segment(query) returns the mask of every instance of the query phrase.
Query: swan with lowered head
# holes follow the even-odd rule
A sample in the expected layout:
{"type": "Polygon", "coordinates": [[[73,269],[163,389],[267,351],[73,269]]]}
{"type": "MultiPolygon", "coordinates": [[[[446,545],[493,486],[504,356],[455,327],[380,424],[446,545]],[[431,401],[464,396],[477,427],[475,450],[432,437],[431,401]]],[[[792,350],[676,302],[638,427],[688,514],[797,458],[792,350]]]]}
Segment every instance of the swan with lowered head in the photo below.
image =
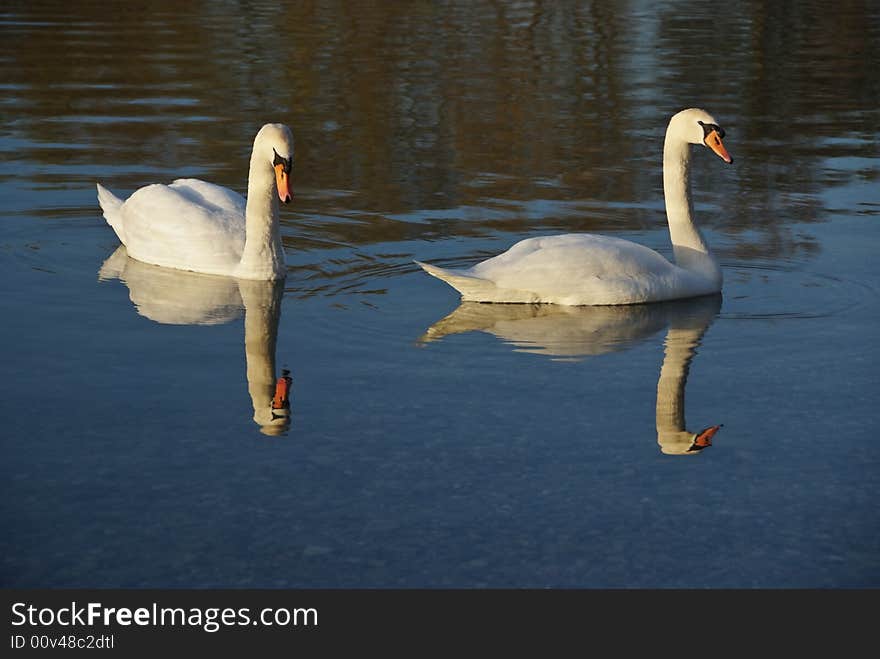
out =
{"type": "Polygon", "coordinates": [[[447,269],[415,261],[428,273],[444,281],[460,292],[463,301],[506,303],[552,303],[566,305],[622,305],[679,299],[718,293],[722,286],[722,272],[693,219],[693,205],[690,194],[690,144],[703,144],[728,163],[733,162],[722,141],[724,133],[713,117],[702,109],[690,108],[679,112],[671,118],[666,131],[663,154],[664,197],[675,264],[647,247],[618,238],[589,234],[568,234],[531,238],[518,242],[505,252],[466,269],[447,269]]]}
{"type": "Polygon", "coordinates": [[[133,259],[156,265],[209,274],[256,280],[276,280],[286,277],[286,265],[279,225],[279,201],[286,203],[291,199],[289,178],[293,164],[293,138],[291,130],[283,124],[265,124],[255,136],[250,162],[247,199],[230,189],[196,179],[177,179],[169,185],[154,184],[138,189],[124,202],[98,183],[98,197],[104,216],[133,259]]]}

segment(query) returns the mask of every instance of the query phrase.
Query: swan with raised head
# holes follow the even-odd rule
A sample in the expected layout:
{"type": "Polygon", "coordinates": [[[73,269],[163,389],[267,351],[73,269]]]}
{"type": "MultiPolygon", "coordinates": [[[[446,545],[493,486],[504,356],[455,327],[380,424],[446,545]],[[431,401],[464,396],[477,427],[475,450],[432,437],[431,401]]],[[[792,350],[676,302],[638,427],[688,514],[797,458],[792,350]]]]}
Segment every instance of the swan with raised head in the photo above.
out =
{"type": "Polygon", "coordinates": [[[518,242],[505,252],[466,269],[447,269],[415,261],[428,273],[444,281],[460,292],[463,301],[506,303],[551,303],[565,305],[617,305],[653,302],[701,296],[721,292],[722,272],[695,223],[690,190],[690,144],[704,144],[727,163],[733,162],[722,141],[724,133],[712,116],[702,109],[690,108],[679,112],[672,117],[667,127],[663,152],[663,180],[666,211],[675,264],[649,248],[623,239],[591,234],[568,234],[531,238],[518,242]]]}
{"type": "Polygon", "coordinates": [[[256,135],[251,155],[246,199],[233,190],[197,179],[177,179],[169,185],[154,184],[138,189],[124,202],[98,183],[98,197],[104,216],[132,258],[151,264],[183,270],[255,280],[282,280],[286,274],[285,256],[279,229],[279,202],[288,203],[292,197],[289,180],[294,158],[293,136],[290,128],[283,124],[265,124],[256,135]]]}

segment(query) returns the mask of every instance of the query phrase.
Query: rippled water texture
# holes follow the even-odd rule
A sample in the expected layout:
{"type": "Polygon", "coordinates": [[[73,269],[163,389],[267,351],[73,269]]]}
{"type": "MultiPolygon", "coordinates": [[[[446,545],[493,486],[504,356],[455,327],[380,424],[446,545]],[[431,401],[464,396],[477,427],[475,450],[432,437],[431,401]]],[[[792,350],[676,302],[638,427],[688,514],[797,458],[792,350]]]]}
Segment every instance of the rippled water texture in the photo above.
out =
{"type": "Polygon", "coordinates": [[[880,234],[880,6],[876,3],[527,2],[354,3],[154,2],[111,11],[106,3],[42,1],[0,7],[0,238],[3,488],[0,585],[8,587],[880,587],[880,452],[876,443],[878,279],[876,248],[880,234]],[[453,290],[419,270],[413,259],[449,266],[469,266],[527,237],[574,231],[599,232],[641,242],[671,258],[661,183],[661,151],[667,118],[685,106],[705,107],[723,124],[733,166],[701,149],[693,155],[696,217],[725,272],[723,296],[666,304],[604,309],[462,304],[453,290]],[[282,286],[165,270],[131,260],[99,213],[96,181],[125,197],[143,184],[196,176],[244,193],[253,134],[268,121],[288,122],[297,137],[293,203],[281,210],[288,274],[282,286]],[[271,407],[285,369],[292,379],[290,409],[271,407]],[[699,430],[723,424],[707,448],[693,442],[699,430]]]}

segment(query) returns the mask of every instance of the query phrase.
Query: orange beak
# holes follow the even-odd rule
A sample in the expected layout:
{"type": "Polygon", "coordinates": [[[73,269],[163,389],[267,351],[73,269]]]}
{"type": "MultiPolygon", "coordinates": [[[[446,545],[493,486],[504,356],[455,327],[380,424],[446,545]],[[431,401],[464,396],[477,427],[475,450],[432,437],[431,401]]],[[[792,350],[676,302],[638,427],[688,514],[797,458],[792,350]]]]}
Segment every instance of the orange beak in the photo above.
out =
{"type": "Polygon", "coordinates": [[[727,151],[718,132],[713,130],[705,137],[704,142],[707,146],[727,163],[729,164],[734,161],[727,151]]]}
{"type": "Polygon", "coordinates": [[[275,393],[272,402],[272,410],[289,409],[290,405],[289,400],[289,395],[292,379],[285,371],[285,374],[277,379],[275,393]]]}
{"type": "Polygon", "coordinates": [[[289,185],[289,174],[284,171],[284,167],[282,164],[274,165],[277,187],[277,191],[279,198],[282,203],[287,203],[291,201],[292,196],[289,185]]]}
{"type": "Polygon", "coordinates": [[[706,428],[698,433],[694,440],[694,447],[704,448],[712,445],[712,439],[714,436],[722,426],[723,425],[717,425],[706,428]]]}

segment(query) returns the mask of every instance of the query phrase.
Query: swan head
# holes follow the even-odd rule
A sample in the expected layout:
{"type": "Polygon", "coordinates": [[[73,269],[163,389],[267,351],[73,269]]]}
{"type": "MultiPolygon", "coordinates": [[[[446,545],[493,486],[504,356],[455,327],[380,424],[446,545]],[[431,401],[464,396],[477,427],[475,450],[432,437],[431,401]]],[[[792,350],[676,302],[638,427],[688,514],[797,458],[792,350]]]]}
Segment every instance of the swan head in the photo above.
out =
{"type": "Polygon", "coordinates": [[[288,126],[278,123],[271,123],[263,126],[256,136],[254,146],[254,156],[266,159],[275,172],[276,188],[279,199],[283,204],[291,201],[290,175],[294,162],[294,144],[292,132],[288,126]]]}
{"type": "Polygon", "coordinates": [[[279,436],[285,434],[290,427],[291,423],[290,400],[290,391],[292,380],[288,369],[284,369],[281,376],[276,381],[275,392],[268,410],[255,411],[254,419],[260,426],[260,433],[271,436],[279,436]]]}
{"type": "Polygon", "coordinates": [[[714,117],[704,110],[697,108],[692,108],[681,111],[672,117],[669,127],[669,132],[675,132],[685,141],[692,144],[701,144],[709,148],[724,161],[729,164],[734,162],[723,143],[725,132],[718,124],[714,117]]]}
{"type": "Polygon", "coordinates": [[[658,440],[662,453],[670,455],[694,455],[706,448],[712,446],[712,437],[722,428],[723,424],[706,427],[697,433],[682,431],[658,432],[658,440]]]}

